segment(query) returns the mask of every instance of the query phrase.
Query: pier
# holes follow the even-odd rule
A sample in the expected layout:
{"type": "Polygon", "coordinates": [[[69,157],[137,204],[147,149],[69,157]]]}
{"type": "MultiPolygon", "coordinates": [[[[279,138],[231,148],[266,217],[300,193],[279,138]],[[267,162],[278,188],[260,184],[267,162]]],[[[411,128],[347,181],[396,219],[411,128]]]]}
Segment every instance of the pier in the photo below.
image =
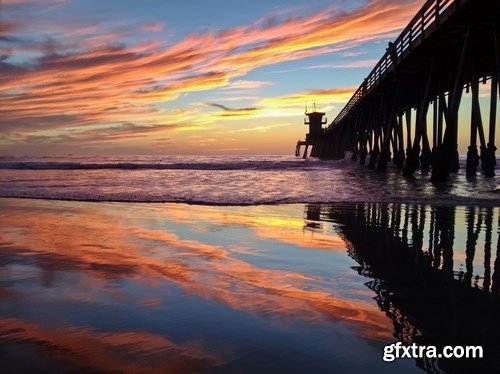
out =
{"type": "Polygon", "coordinates": [[[458,138],[459,126],[459,112],[464,91],[471,94],[472,103],[466,126],[461,126],[460,130],[470,133],[466,167],[467,176],[475,176],[480,168],[485,177],[495,176],[496,158],[495,132],[499,91],[500,61],[500,0],[428,0],[394,42],[390,42],[386,52],[335,119],[327,127],[308,135],[305,141],[297,142],[296,155],[300,154],[300,146],[305,145],[304,158],[310,145],[311,156],[329,159],[343,159],[347,152],[352,152],[352,160],[381,171],[386,170],[388,163],[393,162],[405,176],[411,176],[418,170],[429,174],[433,183],[447,180],[450,174],[459,170],[458,138]],[[489,91],[489,113],[482,113],[479,99],[481,85],[489,91]]]}

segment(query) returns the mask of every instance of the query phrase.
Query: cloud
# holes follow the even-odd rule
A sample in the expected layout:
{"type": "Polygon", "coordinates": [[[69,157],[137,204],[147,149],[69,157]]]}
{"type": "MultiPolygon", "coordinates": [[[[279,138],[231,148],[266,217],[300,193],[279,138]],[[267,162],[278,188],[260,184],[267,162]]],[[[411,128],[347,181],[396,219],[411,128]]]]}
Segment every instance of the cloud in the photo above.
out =
{"type": "Polygon", "coordinates": [[[221,109],[221,111],[206,114],[206,117],[215,119],[220,118],[220,119],[227,118],[235,119],[238,118],[245,118],[254,117],[262,111],[258,108],[254,107],[232,108],[226,106],[221,104],[207,102],[203,105],[214,108],[221,109]]]}
{"type": "Polygon", "coordinates": [[[236,112],[241,112],[254,111],[258,108],[249,107],[251,108],[239,108],[233,109],[235,108],[230,108],[221,104],[213,103],[205,103],[205,105],[221,109],[225,111],[236,112]]]}
{"type": "Polygon", "coordinates": [[[349,100],[356,88],[354,87],[350,87],[346,88],[342,88],[323,90],[316,90],[271,98],[266,98],[260,101],[260,105],[272,108],[281,108],[284,110],[291,107],[294,108],[303,108],[305,104],[311,104],[314,102],[321,105],[342,104],[349,100]]]}
{"type": "Polygon", "coordinates": [[[229,131],[229,133],[237,133],[258,132],[267,132],[270,130],[274,128],[278,128],[290,126],[290,124],[284,123],[285,124],[280,124],[262,125],[245,128],[237,128],[239,129],[229,131]]]}
{"type": "Polygon", "coordinates": [[[228,84],[224,89],[252,89],[271,86],[273,85],[273,82],[267,81],[259,81],[241,80],[237,80],[228,84]]]}
{"type": "Polygon", "coordinates": [[[341,55],[344,57],[356,57],[360,55],[367,53],[363,51],[356,51],[358,52],[350,51],[348,52],[343,52],[341,55]]]}
{"type": "Polygon", "coordinates": [[[127,142],[153,136],[155,142],[164,142],[171,139],[162,137],[169,132],[193,127],[185,124],[154,125],[150,126],[127,123],[117,125],[93,128],[89,128],[83,127],[60,133],[56,133],[44,131],[32,132],[25,134],[19,134],[15,139],[18,144],[36,144],[41,145],[45,144],[60,145],[79,145],[84,144],[87,146],[94,146],[104,144],[113,144],[119,142],[127,142]]]}
{"type": "MultiPolygon", "coordinates": [[[[21,133],[26,138],[30,132],[49,131],[70,132],[73,127],[105,125],[110,127],[129,122],[147,126],[176,123],[190,123],[194,126],[204,126],[220,118],[236,118],[245,114],[258,115],[259,110],[223,110],[218,114],[203,112],[182,113],[178,119],[175,114],[165,111],[161,104],[174,101],[190,93],[219,88],[250,89],[268,86],[272,82],[243,80],[244,75],[260,67],[344,50],[371,40],[383,39],[404,26],[418,6],[412,1],[393,0],[387,1],[371,0],[363,6],[349,11],[339,11],[338,7],[330,7],[314,14],[301,16],[274,15],[270,18],[265,17],[252,23],[220,31],[210,30],[202,34],[193,33],[175,43],[165,42],[160,39],[152,42],[125,42],[128,30],[111,30],[102,23],[80,23],[77,31],[72,23],[34,24],[42,28],[37,32],[42,38],[15,38],[28,22],[22,19],[9,26],[11,39],[15,40],[0,63],[0,131],[4,136],[21,133]],[[38,54],[27,61],[17,62],[11,58],[21,51],[38,54]],[[56,29],[56,37],[44,38],[44,27],[56,29]]],[[[313,96],[266,98],[261,105],[269,107],[283,107],[296,105],[305,99],[312,101],[313,96]]],[[[347,93],[317,91],[316,94],[327,100],[340,98],[348,100],[347,93]]],[[[139,26],[153,32],[160,29],[160,24],[147,24],[139,26]]],[[[125,135],[115,141],[126,141],[125,135]]],[[[21,2],[10,0],[9,4],[21,2]]]]}
{"type": "Polygon", "coordinates": [[[333,64],[325,64],[305,66],[292,69],[273,71],[273,73],[287,73],[304,70],[329,69],[342,69],[365,68],[373,68],[379,60],[377,59],[368,59],[366,60],[362,60],[346,62],[333,64]]]}
{"type": "Polygon", "coordinates": [[[22,4],[42,4],[59,3],[63,3],[67,1],[65,0],[2,0],[3,5],[22,4]]]}
{"type": "Polygon", "coordinates": [[[154,32],[158,32],[164,29],[164,24],[160,22],[152,22],[154,23],[150,23],[144,24],[139,26],[139,29],[143,31],[154,32]]]}
{"type": "Polygon", "coordinates": [[[340,69],[363,68],[371,68],[375,66],[378,61],[378,59],[369,59],[365,60],[361,60],[335,64],[329,64],[313,65],[305,68],[310,69],[340,69]]]}

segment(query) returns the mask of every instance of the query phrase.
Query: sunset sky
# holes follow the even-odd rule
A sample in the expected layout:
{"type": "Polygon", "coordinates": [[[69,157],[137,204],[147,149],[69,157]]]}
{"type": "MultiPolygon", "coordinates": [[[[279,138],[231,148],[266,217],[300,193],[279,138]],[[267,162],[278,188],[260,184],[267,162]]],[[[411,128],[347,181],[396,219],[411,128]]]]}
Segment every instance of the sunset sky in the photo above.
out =
{"type": "Polygon", "coordinates": [[[415,0],[312,0],[167,1],[157,0],[1,0],[0,31],[0,141],[2,154],[289,154],[306,129],[302,123],[304,105],[315,100],[330,122],[385,51],[388,42],[396,37],[423,3],[415,0]]]}

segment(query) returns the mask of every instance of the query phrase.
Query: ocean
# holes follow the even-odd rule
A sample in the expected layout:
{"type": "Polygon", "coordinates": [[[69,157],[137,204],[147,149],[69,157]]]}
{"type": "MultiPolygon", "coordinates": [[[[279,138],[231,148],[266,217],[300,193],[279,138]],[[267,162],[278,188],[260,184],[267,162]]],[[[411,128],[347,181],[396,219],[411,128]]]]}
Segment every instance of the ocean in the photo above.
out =
{"type": "MultiPolygon", "coordinates": [[[[413,179],[402,178],[393,166],[385,173],[380,173],[347,160],[327,161],[315,159],[304,159],[291,156],[91,156],[81,157],[5,157],[0,160],[0,197],[13,197],[95,201],[150,202],[181,202],[203,204],[239,205],[306,203],[333,203],[390,202],[459,204],[500,204],[498,178],[478,178],[469,180],[465,177],[464,168],[446,184],[437,186],[429,183],[429,175],[418,175],[413,179]]],[[[463,157],[461,163],[466,164],[463,157]]]]}
{"type": "Polygon", "coordinates": [[[278,373],[361,373],[412,373],[499,372],[500,338],[500,207],[498,177],[467,179],[461,171],[446,184],[434,186],[424,174],[411,179],[402,178],[394,167],[382,174],[346,160],[328,161],[281,156],[137,156],[69,157],[3,157],[0,162],[0,372],[17,372],[278,373]],[[484,349],[484,359],[402,358],[384,362],[384,347],[399,342],[405,345],[434,346],[481,345],[484,349]]]}

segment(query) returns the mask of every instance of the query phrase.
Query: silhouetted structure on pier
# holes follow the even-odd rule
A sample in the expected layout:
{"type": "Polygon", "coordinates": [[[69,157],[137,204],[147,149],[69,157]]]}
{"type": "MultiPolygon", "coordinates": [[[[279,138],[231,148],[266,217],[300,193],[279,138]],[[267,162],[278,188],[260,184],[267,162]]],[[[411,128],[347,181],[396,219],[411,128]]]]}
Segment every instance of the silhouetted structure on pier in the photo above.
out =
{"type": "MultiPolygon", "coordinates": [[[[326,114],[323,112],[318,112],[316,109],[316,104],[314,104],[314,108],[313,112],[308,112],[306,107],[305,116],[308,117],[304,119],[304,124],[309,126],[309,132],[306,136],[305,141],[298,141],[296,147],[295,155],[298,156],[300,155],[300,149],[303,144],[305,148],[303,156],[306,159],[309,146],[312,145],[317,144],[322,141],[324,132],[323,125],[327,123],[327,119],[322,117],[326,114]]],[[[311,157],[317,157],[318,146],[314,147],[311,153],[311,157]]]]}
{"type": "Polygon", "coordinates": [[[369,166],[385,171],[390,158],[409,177],[420,168],[424,173],[432,169],[431,180],[438,182],[446,180],[449,174],[458,170],[458,114],[464,89],[472,92],[472,103],[470,126],[470,144],[467,156],[467,174],[471,176],[476,174],[480,162],[485,176],[493,176],[495,169],[495,132],[500,70],[500,0],[428,0],[395,41],[389,44],[387,51],[336,118],[313,144],[312,154],[324,158],[344,158],[346,151],[352,151],[352,160],[364,164],[369,155],[369,166]],[[490,108],[488,129],[484,127],[479,102],[479,85],[490,81],[490,108]],[[427,127],[430,116],[432,129],[427,127]]]}
{"type": "Polygon", "coordinates": [[[434,373],[453,372],[500,372],[500,362],[496,356],[500,349],[500,245],[497,232],[500,226],[498,208],[458,207],[446,206],[434,207],[406,204],[382,204],[370,203],[347,207],[311,205],[305,209],[305,230],[318,230],[317,225],[333,224],[336,231],[347,244],[349,254],[359,265],[352,268],[360,274],[371,279],[366,284],[374,293],[378,306],[393,321],[394,337],[406,344],[433,345],[438,347],[464,345],[481,345],[484,349],[484,359],[461,359],[417,360],[417,365],[428,372],[434,373]],[[466,242],[454,237],[463,232],[466,227],[466,242]]]}

